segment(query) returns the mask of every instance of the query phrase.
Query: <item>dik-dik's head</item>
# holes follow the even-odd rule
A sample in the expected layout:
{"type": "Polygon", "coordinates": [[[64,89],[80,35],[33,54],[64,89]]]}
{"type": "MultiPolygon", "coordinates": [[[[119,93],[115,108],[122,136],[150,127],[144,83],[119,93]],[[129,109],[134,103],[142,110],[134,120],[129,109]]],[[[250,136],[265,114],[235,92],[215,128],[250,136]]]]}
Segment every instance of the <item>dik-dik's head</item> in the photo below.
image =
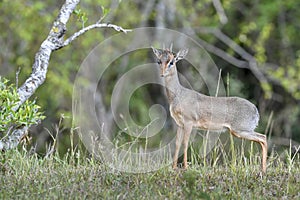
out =
{"type": "Polygon", "coordinates": [[[160,66],[160,75],[163,77],[170,75],[172,75],[176,70],[176,63],[180,60],[184,58],[187,54],[188,53],[188,49],[185,49],[181,50],[177,53],[173,53],[172,51],[172,48],[170,48],[171,50],[167,49],[156,49],[152,47],[152,49],[157,58],[157,62],[160,66]]]}

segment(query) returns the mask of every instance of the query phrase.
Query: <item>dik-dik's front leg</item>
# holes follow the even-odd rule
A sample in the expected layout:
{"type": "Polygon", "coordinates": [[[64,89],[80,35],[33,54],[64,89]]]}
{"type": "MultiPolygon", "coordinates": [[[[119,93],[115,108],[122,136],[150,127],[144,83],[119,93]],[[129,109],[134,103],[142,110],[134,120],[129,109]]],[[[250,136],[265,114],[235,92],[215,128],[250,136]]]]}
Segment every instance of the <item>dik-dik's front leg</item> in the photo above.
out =
{"type": "Polygon", "coordinates": [[[183,137],[184,132],[183,127],[180,127],[178,126],[176,137],[175,149],[175,153],[173,159],[173,169],[177,169],[177,165],[178,157],[179,152],[183,137]]]}
{"type": "Polygon", "coordinates": [[[173,169],[177,169],[178,154],[179,154],[180,147],[183,140],[184,148],[184,167],[182,168],[186,169],[188,167],[187,162],[187,152],[189,139],[192,128],[192,125],[188,124],[186,125],[183,126],[185,127],[178,127],[177,132],[176,139],[176,143],[175,152],[173,160],[173,169]]]}
{"type": "Polygon", "coordinates": [[[187,161],[187,153],[189,140],[191,131],[192,131],[192,124],[185,124],[184,129],[184,136],[183,140],[184,150],[184,169],[187,169],[188,166],[187,161]]]}

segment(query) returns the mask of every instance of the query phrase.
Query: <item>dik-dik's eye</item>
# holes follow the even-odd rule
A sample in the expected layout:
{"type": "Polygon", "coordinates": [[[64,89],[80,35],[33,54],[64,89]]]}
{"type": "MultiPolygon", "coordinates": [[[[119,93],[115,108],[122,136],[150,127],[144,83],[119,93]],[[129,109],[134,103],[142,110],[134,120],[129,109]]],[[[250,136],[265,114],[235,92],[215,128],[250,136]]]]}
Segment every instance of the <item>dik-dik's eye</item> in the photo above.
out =
{"type": "Polygon", "coordinates": [[[157,63],[160,65],[162,62],[159,60],[157,60],[157,63]]]}
{"type": "Polygon", "coordinates": [[[174,65],[174,61],[172,61],[174,60],[170,61],[168,66],[169,68],[173,66],[174,65]]]}

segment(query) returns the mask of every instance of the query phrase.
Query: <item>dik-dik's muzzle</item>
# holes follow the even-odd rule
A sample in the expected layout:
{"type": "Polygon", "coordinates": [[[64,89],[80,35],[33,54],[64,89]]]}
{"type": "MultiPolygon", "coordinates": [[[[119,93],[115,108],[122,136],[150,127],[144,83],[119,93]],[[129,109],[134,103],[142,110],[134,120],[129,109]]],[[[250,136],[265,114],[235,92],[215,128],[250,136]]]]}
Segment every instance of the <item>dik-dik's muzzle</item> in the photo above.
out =
{"type": "Polygon", "coordinates": [[[161,66],[160,71],[160,76],[163,77],[167,76],[169,74],[169,70],[167,66],[161,66]]]}

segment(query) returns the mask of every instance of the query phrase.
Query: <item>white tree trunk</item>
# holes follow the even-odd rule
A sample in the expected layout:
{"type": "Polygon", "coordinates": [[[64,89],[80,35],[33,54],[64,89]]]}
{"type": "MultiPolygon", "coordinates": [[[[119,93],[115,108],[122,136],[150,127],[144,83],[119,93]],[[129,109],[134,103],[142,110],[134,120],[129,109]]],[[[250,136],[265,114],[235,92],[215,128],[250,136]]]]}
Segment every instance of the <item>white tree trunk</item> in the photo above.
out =
{"type": "MultiPolygon", "coordinates": [[[[32,72],[25,82],[17,91],[19,95],[20,100],[14,108],[15,111],[19,109],[19,108],[29,97],[33,95],[37,88],[45,81],[50,59],[51,53],[56,50],[68,45],[74,40],[85,32],[94,28],[112,28],[117,31],[126,32],[130,31],[118,26],[113,24],[101,23],[98,22],[87,27],[79,31],[74,34],[68,39],[64,40],[64,36],[67,30],[66,25],[70,17],[80,0],[66,0],[53,24],[51,29],[46,39],[42,43],[38,52],[36,53],[34,62],[32,68],[32,72]]],[[[16,129],[9,133],[3,138],[0,141],[0,150],[6,150],[14,148],[19,144],[21,137],[28,131],[28,127],[24,126],[16,129]]]]}

